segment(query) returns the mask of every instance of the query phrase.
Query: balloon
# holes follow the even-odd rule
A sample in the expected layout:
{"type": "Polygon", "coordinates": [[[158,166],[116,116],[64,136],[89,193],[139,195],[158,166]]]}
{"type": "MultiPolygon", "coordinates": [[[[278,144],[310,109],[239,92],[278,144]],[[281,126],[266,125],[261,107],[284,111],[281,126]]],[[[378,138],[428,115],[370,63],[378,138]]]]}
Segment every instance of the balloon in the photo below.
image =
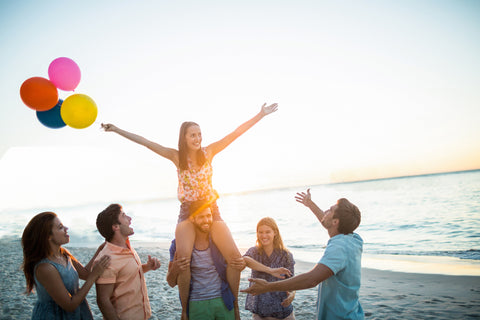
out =
{"type": "Polygon", "coordinates": [[[85,128],[93,124],[96,119],[98,110],[95,102],[88,96],[84,94],[73,94],[65,99],[62,105],[61,110],[61,117],[66,124],[72,128],[81,129],[85,128]]]}
{"type": "Polygon", "coordinates": [[[76,63],[72,60],[63,56],[52,61],[49,66],[48,71],[49,78],[55,86],[59,89],[66,91],[73,91],[78,85],[80,81],[81,75],[80,69],[76,63]]]}
{"type": "Polygon", "coordinates": [[[40,77],[32,77],[23,82],[20,89],[20,95],[23,102],[29,107],[35,110],[40,111],[44,111],[48,110],[52,108],[57,104],[58,100],[58,91],[54,84],[47,79],[40,77]]]}
{"type": "Polygon", "coordinates": [[[38,120],[45,126],[49,128],[55,129],[65,127],[66,125],[62,118],[60,113],[63,100],[59,99],[58,103],[51,109],[46,111],[37,111],[36,114],[38,120]]]}

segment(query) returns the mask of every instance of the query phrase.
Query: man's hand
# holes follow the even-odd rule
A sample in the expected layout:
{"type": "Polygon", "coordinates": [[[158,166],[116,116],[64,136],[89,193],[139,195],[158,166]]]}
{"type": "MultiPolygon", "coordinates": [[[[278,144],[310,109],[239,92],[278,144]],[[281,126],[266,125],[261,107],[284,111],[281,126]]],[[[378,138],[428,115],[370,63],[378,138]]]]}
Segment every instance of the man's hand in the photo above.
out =
{"type": "Polygon", "coordinates": [[[176,286],[177,285],[177,281],[178,275],[181,271],[188,270],[186,269],[190,267],[190,259],[184,258],[186,257],[181,258],[177,258],[177,254],[175,252],[174,259],[174,260],[169,262],[168,270],[167,273],[166,278],[167,282],[172,288],[176,286]]]}
{"type": "Polygon", "coordinates": [[[152,258],[149,254],[147,263],[143,265],[144,267],[144,272],[146,272],[152,270],[157,270],[161,265],[160,261],[156,258],[152,258]]]}
{"type": "Polygon", "coordinates": [[[264,293],[269,291],[268,289],[269,283],[265,280],[264,279],[250,278],[249,281],[253,283],[249,288],[239,291],[246,293],[253,294],[251,295],[256,295],[264,293]]]}
{"type": "Polygon", "coordinates": [[[306,207],[311,208],[313,201],[311,200],[310,187],[305,194],[305,192],[301,192],[297,193],[295,197],[296,201],[305,205],[306,207]]]}
{"type": "Polygon", "coordinates": [[[190,259],[186,258],[187,257],[180,258],[178,259],[175,253],[175,257],[173,262],[172,263],[172,267],[175,271],[175,273],[178,273],[179,271],[183,271],[190,267],[190,259]]]}

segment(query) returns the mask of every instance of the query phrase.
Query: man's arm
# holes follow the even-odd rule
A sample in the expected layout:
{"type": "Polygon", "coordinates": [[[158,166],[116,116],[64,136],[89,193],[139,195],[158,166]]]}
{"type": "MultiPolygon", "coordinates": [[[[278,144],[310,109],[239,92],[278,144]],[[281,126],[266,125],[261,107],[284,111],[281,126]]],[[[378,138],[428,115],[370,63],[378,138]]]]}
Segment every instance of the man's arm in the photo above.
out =
{"type": "Polygon", "coordinates": [[[174,262],[170,261],[168,267],[168,269],[166,277],[167,283],[168,283],[170,287],[174,288],[177,284],[177,279],[179,271],[174,265],[174,262]]]}
{"type": "Polygon", "coordinates": [[[177,284],[177,277],[181,270],[185,270],[189,267],[190,261],[190,259],[183,258],[179,259],[177,259],[176,254],[174,260],[169,262],[168,270],[167,273],[166,278],[167,282],[172,288],[176,286],[177,284]]]}
{"type": "Polygon", "coordinates": [[[97,302],[98,306],[103,315],[105,320],[119,320],[119,319],[113,306],[110,299],[113,293],[114,288],[114,284],[100,284],[96,283],[97,302]]]}
{"type": "Polygon", "coordinates": [[[306,273],[301,274],[291,278],[274,282],[268,282],[262,279],[249,279],[249,281],[253,282],[253,285],[246,289],[240,291],[254,295],[257,295],[262,293],[276,291],[289,291],[306,289],[314,287],[334,274],[332,270],[326,266],[319,263],[313,269],[306,273]]]}
{"type": "Polygon", "coordinates": [[[295,197],[296,201],[303,204],[311,210],[321,223],[325,215],[324,211],[319,208],[311,199],[310,189],[307,189],[307,192],[301,192],[297,193],[295,197]]]}

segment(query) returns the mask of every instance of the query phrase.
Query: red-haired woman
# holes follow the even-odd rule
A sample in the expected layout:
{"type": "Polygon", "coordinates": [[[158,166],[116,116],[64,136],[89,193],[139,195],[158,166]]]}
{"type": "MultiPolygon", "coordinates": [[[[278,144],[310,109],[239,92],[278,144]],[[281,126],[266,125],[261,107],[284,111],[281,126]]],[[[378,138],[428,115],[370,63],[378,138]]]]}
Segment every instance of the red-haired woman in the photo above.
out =
{"type": "MultiPolygon", "coordinates": [[[[269,217],[265,217],[260,220],[257,225],[257,237],[256,246],[252,247],[245,253],[244,258],[248,267],[252,264],[252,259],[270,268],[286,268],[291,272],[285,276],[294,276],[294,266],[295,262],[292,255],[285,247],[277,225],[274,219],[269,217]]],[[[265,320],[282,319],[295,320],[292,303],[295,296],[295,291],[291,292],[269,292],[254,296],[250,294],[247,295],[245,308],[251,311],[254,320],[265,320]]],[[[270,282],[279,280],[279,277],[252,268],[251,278],[260,278],[270,282]]]]}
{"type": "Polygon", "coordinates": [[[91,311],[85,298],[91,287],[109,264],[109,257],[104,257],[91,269],[94,259],[102,246],[97,251],[97,252],[85,268],[73,255],[61,246],[69,242],[68,228],[62,224],[57,215],[52,212],[44,212],[36,215],[27,225],[22,236],[22,244],[24,257],[23,268],[26,280],[26,293],[31,293],[35,287],[38,298],[33,310],[32,319],[52,319],[56,320],[65,319],[93,319],[91,311]],[[79,289],[79,277],[86,282],[79,289]]]}

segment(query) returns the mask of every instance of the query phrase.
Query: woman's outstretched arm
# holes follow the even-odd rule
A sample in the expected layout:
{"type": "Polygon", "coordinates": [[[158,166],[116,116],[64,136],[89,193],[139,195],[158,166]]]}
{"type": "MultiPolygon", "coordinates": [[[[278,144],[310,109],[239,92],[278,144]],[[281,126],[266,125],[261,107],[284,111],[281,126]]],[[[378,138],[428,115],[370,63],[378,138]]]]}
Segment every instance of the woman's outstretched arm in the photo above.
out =
{"type": "Polygon", "coordinates": [[[179,162],[178,151],[174,149],[165,147],[159,144],[149,140],[141,136],[127,131],[119,128],[112,124],[103,124],[102,122],[101,127],[107,132],[114,132],[123,137],[129,140],[146,147],[156,153],[165,158],[170,160],[178,167],[179,162]]]}
{"type": "MultiPolygon", "coordinates": [[[[83,280],[86,280],[91,271],[93,265],[95,260],[99,253],[104,247],[106,243],[107,242],[103,242],[97,249],[95,253],[91,259],[86,266],[83,266],[81,262],[79,261],[72,255],[72,263],[77,271],[78,275],[79,273],[79,278],[83,280]]],[[[65,250],[68,252],[67,248],[65,250]]]]}
{"type": "Polygon", "coordinates": [[[252,258],[248,256],[243,257],[245,261],[247,266],[251,269],[269,274],[280,279],[284,279],[288,277],[292,276],[292,274],[289,269],[283,267],[277,268],[273,268],[266,266],[252,258]]]}
{"type": "Polygon", "coordinates": [[[241,125],[231,133],[226,136],[222,139],[209,145],[207,148],[207,154],[210,159],[229,145],[240,136],[252,127],[264,117],[276,111],[278,107],[277,103],[272,104],[268,106],[264,103],[261,108],[260,112],[252,118],[241,125]]]}

